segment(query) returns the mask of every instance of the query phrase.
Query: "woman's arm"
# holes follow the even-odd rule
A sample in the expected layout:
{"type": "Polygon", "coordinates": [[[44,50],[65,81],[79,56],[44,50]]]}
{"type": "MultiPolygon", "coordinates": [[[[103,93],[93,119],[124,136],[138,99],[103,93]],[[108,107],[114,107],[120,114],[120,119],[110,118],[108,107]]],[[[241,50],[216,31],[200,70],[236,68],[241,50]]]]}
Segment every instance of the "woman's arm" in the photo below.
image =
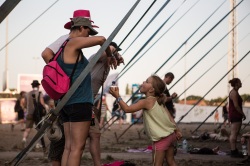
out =
{"type": "MultiPolygon", "coordinates": [[[[106,40],[106,38],[102,36],[93,36],[91,37],[77,37],[71,38],[66,46],[67,46],[67,45],[71,47],[72,49],[77,50],[90,47],[100,45],[101,47],[106,40]]],[[[109,48],[109,55],[106,51],[106,53],[110,56],[111,56],[111,53],[109,48]]]]}
{"type": "Polygon", "coordinates": [[[53,58],[54,54],[52,50],[48,48],[45,48],[45,49],[42,53],[41,55],[46,64],[48,64],[50,59],[53,58]]]}

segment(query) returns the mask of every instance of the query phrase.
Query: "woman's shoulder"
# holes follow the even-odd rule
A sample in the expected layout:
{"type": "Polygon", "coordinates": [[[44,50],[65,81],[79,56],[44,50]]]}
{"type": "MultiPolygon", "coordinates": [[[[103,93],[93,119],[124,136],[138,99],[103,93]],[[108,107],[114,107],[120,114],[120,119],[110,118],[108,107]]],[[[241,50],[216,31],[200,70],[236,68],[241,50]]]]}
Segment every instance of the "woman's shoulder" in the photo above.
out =
{"type": "Polygon", "coordinates": [[[229,96],[236,95],[239,93],[234,89],[233,89],[229,92],[229,96]]]}

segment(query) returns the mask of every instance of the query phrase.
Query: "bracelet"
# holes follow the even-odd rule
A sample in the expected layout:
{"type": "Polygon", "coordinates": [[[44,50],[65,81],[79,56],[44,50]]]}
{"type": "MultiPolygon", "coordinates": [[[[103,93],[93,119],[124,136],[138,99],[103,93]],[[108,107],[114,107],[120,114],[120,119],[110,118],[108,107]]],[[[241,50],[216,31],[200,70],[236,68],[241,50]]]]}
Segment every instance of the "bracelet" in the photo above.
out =
{"type": "Polygon", "coordinates": [[[111,53],[111,55],[106,54],[108,58],[109,57],[114,57],[113,53],[111,53]]]}
{"type": "Polygon", "coordinates": [[[119,97],[116,99],[117,101],[118,104],[122,99],[123,98],[119,97]]]}

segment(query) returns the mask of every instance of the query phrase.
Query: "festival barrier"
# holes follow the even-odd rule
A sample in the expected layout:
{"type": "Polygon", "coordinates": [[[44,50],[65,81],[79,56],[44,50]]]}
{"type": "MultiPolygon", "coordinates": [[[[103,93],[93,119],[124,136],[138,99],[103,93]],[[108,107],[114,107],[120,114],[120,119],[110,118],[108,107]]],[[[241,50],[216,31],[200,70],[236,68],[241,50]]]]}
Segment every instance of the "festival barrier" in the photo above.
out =
{"type": "MultiPolygon", "coordinates": [[[[211,112],[215,110],[217,106],[197,106],[193,108],[193,110],[180,122],[185,123],[200,123],[204,121],[211,113],[211,112]]],[[[178,121],[180,118],[182,116],[189,110],[193,107],[193,105],[189,105],[181,104],[174,103],[176,110],[176,116],[175,121],[178,121]]],[[[245,124],[249,122],[250,120],[250,107],[243,107],[243,110],[246,116],[246,120],[242,122],[245,124]]],[[[115,98],[110,95],[111,94],[106,94],[106,98],[108,106],[111,109],[113,107],[113,103],[115,99],[115,98]]],[[[223,123],[224,121],[223,117],[222,116],[222,107],[220,107],[217,109],[219,113],[219,123],[223,123]]],[[[132,123],[132,115],[131,113],[127,113],[126,116],[126,123],[132,123]]],[[[214,115],[208,118],[208,120],[204,123],[214,123],[214,115]]],[[[124,99],[124,102],[130,98],[130,95],[125,95],[121,97],[124,99]]],[[[107,119],[111,118],[111,113],[109,112],[107,112],[107,119]]],[[[132,103],[130,102],[127,104],[129,105],[132,103]]]]}
{"type": "Polygon", "coordinates": [[[16,102],[16,98],[3,98],[1,99],[0,100],[0,122],[1,124],[12,123],[16,120],[16,114],[14,110],[15,102],[16,102]]]}
{"type": "MultiPolygon", "coordinates": [[[[188,114],[186,116],[182,121],[182,123],[200,123],[204,121],[211,113],[211,112],[215,110],[217,106],[195,106],[192,111],[188,114]]],[[[176,112],[176,116],[175,120],[177,121],[189,110],[193,107],[193,105],[175,104],[176,112]]],[[[250,120],[250,108],[248,107],[243,107],[243,110],[246,116],[246,120],[242,122],[244,123],[248,123],[250,120]]],[[[222,107],[220,107],[218,108],[219,116],[219,123],[223,123],[224,120],[222,116],[222,107]]],[[[206,123],[214,123],[214,115],[213,115],[207,119],[206,123]]]]}

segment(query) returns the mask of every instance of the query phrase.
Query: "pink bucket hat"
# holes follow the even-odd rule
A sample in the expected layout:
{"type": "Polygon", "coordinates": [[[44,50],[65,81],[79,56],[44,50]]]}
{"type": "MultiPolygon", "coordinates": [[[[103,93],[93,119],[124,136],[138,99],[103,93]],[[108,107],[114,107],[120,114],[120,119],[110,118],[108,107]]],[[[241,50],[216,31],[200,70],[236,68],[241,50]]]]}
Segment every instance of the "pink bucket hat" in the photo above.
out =
{"type": "MultiPolygon", "coordinates": [[[[76,10],[75,12],[74,10],[73,17],[73,18],[78,17],[88,18],[92,23],[94,23],[91,19],[90,15],[90,11],[88,10],[76,10]]],[[[67,22],[64,26],[65,29],[71,29],[71,21],[67,22]]],[[[100,28],[97,26],[92,24],[91,23],[92,27],[96,28],[100,28]]],[[[69,19],[72,20],[72,18],[69,19]]]]}

